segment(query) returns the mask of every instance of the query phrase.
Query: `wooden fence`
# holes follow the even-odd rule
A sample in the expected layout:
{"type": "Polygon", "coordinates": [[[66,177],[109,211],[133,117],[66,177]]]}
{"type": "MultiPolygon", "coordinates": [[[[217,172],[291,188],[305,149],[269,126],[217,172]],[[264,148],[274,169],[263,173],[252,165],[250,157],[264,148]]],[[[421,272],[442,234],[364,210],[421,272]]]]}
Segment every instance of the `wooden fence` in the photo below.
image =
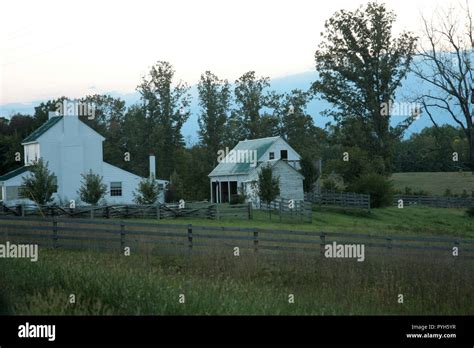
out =
{"type": "Polygon", "coordinates": [[[458,248],[459,257],[474,258],[474,239],[429,237],[391,236],[357,233],[269,229],[205,226],[197,226],[189,224],[169,224],[111,220],[56,218],[51,219],[34,217],[26,218],[7,216],[1,216],[0,221],[0,239],[14,243],[38,244],[42,247],[73,249],[93,249],[97,250],[108,249],[123,251],[126,246],[133,252],[150,252],[176,253],[189,252],[204,253],[215,252],[234,253],[236,246],[242,255],[249,252],[268,252],[279,255],[290,253],[304,253],[323,254],[325,245],[335,242],[341,244],[364,244],[366,258],[373,253],[387,254],[396,250],[403,253],[416,252],[428,252],[432,255],[453,257],[453,247],[458,248]]]}
{"type": "Polygon", "coordinates": [[[362,194],[350,192],[323,191],[322,191],[319,193],[314,192],[310,193],[307,193],[305,200],[311,201],[312,203],[317,204],[323,206],[332,206],[348,208],[357,208],[364,209],[370,211],[370,195],[366,194],[362,194]]]}
{"type": "Polygon", "coordinates": [[[24,217],[29,216],[54,217],[58,216],[62,217],[77,218],[135,218],[156,219],[177,218],[188,217],[195,218],[218,219],[231,217],[243,219],[251,219],[251,204],[230,205],[232,206],[212,204],[205,202],[186,202],[183,208],[178,204],[138,205],[116,205],[94,206],[78,206],[71,208],[67,206],[49,205],[40,206],[31,204],[29,205],[24,204],[13,206],[0,205],[0,216],[7,215],[24,217]]]}
{"type": "Polygon", "coordinates": [[[270,219],[274,214],[275,220],[281,222],[301,222],[312,223],[312,204],[308,201],[304,201],[292,200],[281,198],[281,199],[273,201],[269,204],[264,203],[262,202],[259,209],[263,211],[268,211],[270,219]]]}
{"type": "Polygon", "coordinates": [[[404,205],[422,205],[438,207],[443,208],[465,208],[469,207],[474,206],[474,198],[470,197],[466,198],[458,197],[430,196],[401,195],[400,195],[396,195],[394,198],[394,204],[398,205],[400,200],[402,200],[404,205]]]}

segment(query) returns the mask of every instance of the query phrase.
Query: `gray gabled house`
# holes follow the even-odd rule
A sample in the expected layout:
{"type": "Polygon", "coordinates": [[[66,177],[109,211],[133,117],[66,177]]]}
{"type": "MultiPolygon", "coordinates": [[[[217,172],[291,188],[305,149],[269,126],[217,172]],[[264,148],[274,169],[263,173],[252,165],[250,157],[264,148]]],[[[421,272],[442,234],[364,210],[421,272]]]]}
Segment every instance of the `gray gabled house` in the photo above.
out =
{"type": "Polygon", "coordinates": [[[234,148],[223,155],[219,163],[209,175],[211,199],[212,203],[219,203],[230,202],[231,195],[238,194],[243,194],[248,202],[252,202],[254,206],[259,206],[258,189],[258,174],[263,166],[269,165],[273,166],[273,171],[274,175],[279,177],[280,185],[280,198],[298,200],[304,200],[303,182],[304,178],[300,171],[300,155],[280,136],[241,141],[234,148]]]}

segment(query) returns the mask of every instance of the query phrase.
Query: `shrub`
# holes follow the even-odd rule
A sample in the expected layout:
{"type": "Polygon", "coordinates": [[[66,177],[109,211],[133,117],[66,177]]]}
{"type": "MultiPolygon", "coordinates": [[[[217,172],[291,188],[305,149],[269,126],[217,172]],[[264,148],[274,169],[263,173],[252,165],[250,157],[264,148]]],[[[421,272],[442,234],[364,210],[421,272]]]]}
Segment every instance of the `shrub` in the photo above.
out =
{"type": "Polygon", "coordinates": [[[474,206],[469,207],[466,211],[466,213],[469,217],[474,218],[474,206]]]}
{"type": "Polygon", "coordinates": [[[27,177],[23,179],[22,188],[22,196],[31,200],[39,204],[47,204],[53,200],[52,195],[57,189],[55,175],[48,170],[48,163],[43,161],[43,159],[39,159],[35,164],[29,167],[29,173],[27,177]]]}
{"type": "Polygon", "coordinates": [[[107,193],[107,186],[103,182],[103,178],[99,175],[93,173],[91,169],[88,174],[81,174],[82,178],[82,184],[78,192],[80,199],[84,202],[92,205],[96,205],[101,198],[107,193]]]}
{"type": "Polygon", "coordinates": [[[452,195],[452,193],[450,189],[448,188],[447,188],[444,193],[443,195],[446,197],[451,197],[452,195]]]}
{"type": "Polygon", "coordinates": [[[232,194],[230,198],[230,203],[231,205],[240,204],[244,204],[245,202],[245,196],[240,194],[232,194]]]}
{"type": "Polygon", "coordinates": [[[379,174],[374,173],[370,173],[361,176],[352,184],[349,190],[354,192],[366,194],[370,194],[370,199],[371,207],[375,208],[388,206],[392,205],[393,199],[393,186],[392,182],[385,177],[379,174]]]}
{"type": "Polygon", "coordinates": [[[155,204],[158,199],[160,191],[158,182],[153,178],[145,178],[140,181],[137,190],[133,194],[135,198],[134,199],[137,204],[148,205],[155,204]]]}

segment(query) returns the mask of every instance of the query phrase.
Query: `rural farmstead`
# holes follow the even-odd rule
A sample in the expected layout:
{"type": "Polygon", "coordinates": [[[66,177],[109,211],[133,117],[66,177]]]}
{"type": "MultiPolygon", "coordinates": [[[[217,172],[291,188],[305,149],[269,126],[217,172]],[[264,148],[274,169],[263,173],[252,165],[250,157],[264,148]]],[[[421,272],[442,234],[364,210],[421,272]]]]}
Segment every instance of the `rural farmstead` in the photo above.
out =
{"type": "Polygon", "coordinates": [[[231,196],[242,193],[246,198],[246,200],[256,206],[260,206],[260,200],[257,193],[258,174],[262,167],[269,165],[273,167],[273,174],[279,178],[280,188],[280,197],[286,199],[291,199],[296,201],[300,201],[304,200],[303,182],[304,178],[300,171],[300,155],[281,137],[269,137],[257,139],[240,141],[213,170],[209,175],[210,180],[211,200],[214,203],[219,203],[230,202],[231,196]]]}
{"type": "MultiPolygon", "coordinates": [[[[33,203],[28,200],[22,198],[19,191],[23,180],[28,174],[28,167],[41,158],[48,163],[48,167],[56,177],[57,183],[57,191],[54,195],[55,200],[68,201],[72,199],[79,201],[77,192],[81,185],[81,174],[85,174],[90,171],[103,177],[103,181],[107,186],[107,193],[104,198],[109,203],[129,204],[133,202],[133,193],[142,178],[139,176],[103,161],[103,143],[106,139],[79,119],[78,115],[57,116],[54,112],[50,112],[48,121],[22,141],[24,149],[24,166],[0,176],[0,199],[6,204],[33,203]]],[[[155,174],[155,158],[150,156],[150,176],[155,174]]],[[[157,182],[164,187],[168,183],[165,179],[157,182]]]]}

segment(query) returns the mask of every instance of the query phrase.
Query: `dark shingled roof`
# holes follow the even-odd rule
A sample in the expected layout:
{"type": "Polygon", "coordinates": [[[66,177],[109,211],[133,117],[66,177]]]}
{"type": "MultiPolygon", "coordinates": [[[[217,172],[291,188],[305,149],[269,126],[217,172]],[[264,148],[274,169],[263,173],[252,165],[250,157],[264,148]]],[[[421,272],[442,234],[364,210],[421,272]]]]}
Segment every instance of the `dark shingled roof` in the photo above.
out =
{"type": "Polygon", "coordinates": [[[24,166],[23,166],[7,173],[1,176],[0,177],[0,181],[5,181],[12,178],[16,176],[25,173],[27,170],[28,172],[28,167],[24,166]]]}
{"type": "Polygon", "coordinates": [[[35,141],[42,135],[60,121],[63,117],[64,116],[55,116],[57,117],[53,117],[46,122],[38,128],[32,133],[21,142],[23,143],[31,142],[35,141]]]}

